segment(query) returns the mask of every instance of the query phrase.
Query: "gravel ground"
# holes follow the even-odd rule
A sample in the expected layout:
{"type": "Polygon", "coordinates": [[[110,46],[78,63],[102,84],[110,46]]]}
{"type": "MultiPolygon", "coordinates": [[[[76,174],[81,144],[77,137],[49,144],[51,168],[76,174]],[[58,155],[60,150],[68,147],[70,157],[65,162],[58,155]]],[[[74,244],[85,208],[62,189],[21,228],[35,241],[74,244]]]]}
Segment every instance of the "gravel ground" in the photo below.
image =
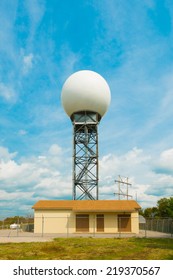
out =
{"type": "Polygon", "coordinates": [[[0,243],[11,243],[32,242],[44,242],[51,241],[55,238],[62,237],[66,238],[71,237],[81,237],[102,238],[120,238],[133,237],[137,237],[142,238],[140,237],[161,238],[173,238],[173,235],[159,232],[151,231],[140,231],[139,235],[133,234],[122,233],[110,234],[101,234],[103,233],[95,234],[78,234],[80,233],[66,235],[68,234],[44,234],[43,236],[40,234],[36,234],[28,232],[24,232],[15,230],[0,230],[0,243]]]}

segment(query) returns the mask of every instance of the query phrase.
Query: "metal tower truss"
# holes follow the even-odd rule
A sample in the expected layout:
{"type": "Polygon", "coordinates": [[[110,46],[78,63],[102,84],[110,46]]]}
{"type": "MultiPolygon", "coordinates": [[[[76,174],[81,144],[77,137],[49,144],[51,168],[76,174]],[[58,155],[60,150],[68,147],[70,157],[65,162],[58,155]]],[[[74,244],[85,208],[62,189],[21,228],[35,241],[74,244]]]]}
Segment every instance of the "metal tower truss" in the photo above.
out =
{"type": "Polygon", "coordinates": [[[78,112],[73,114],[71,119],[73,123],[73,157],[74,161],[73,162],[73,199],[76,200],[84,200],[82,199],[91,200],[98,200],[98,125],[100,118],[99,114],[97,113],[87,111],[83,112],[78,112]]]}

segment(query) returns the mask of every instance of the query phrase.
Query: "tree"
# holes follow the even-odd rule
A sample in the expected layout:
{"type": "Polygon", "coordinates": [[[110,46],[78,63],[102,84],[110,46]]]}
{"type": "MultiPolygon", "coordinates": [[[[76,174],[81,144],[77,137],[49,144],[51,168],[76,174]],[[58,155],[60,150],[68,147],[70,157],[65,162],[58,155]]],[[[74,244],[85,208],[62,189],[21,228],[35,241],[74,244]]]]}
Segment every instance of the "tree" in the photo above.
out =
{"type": "Polygon", "coordinates": [[[173,218],[173,197],[169,197],[171,198],[164,198],[160,199],[157,203],[158,213],[160,217],[169,217],[173,218]]]}
{"type": "Polygon", "coordinates": [[[146,208],[144,211],[144,217],[146,217],[153,218],[157,216],[158,212],[158,211],[157,207],[154,207],[150,208],[146,208]]]}
{"type": "Polygon", "coordinates": [[[141,208],[140,212],[140,215],[144,216],[146,218],[163,218],[161,217],[169,218],[173,218],[173,197],[169,197],[171,198],[163,198],[157,201],[157,207],[153,207],[147,208],[143,210],[141,208]]]}

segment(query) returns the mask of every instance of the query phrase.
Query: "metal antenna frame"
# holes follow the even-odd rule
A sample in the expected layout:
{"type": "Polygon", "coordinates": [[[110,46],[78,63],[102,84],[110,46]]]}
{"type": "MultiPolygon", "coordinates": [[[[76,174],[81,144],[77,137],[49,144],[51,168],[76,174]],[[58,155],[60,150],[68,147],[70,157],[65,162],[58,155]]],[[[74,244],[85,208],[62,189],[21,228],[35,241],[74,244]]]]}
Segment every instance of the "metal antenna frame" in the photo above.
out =
{"type": "Polygon", "coordinates": [[[118,183],[118,193],[114,193],[115,195],[117,194],[120,201],[121,196],[125,196],[127,199],[127,201],[130,196],[132,199],[132,195],[129,195],[128,188],[128,187],[132,185],[132,184],[128,182],[128,178],[127,176],[126,181],[123,181],[123,180],[119,174],[119,179],[114,181],[116,182],[114,183],[118,183]],[[122,189],[121,188],[122,183],[124,185],[126,185],[126,193],[123,193],[122,189]]]}
{"type": "Polygon", "coordinates": [[[73,200],[98,200],[98,124],[101,118],[99,114],[94,112],[86,111],[80,111],[82,112],[77,112],[72,115],[71,118],[73,125],[73,200]]]}

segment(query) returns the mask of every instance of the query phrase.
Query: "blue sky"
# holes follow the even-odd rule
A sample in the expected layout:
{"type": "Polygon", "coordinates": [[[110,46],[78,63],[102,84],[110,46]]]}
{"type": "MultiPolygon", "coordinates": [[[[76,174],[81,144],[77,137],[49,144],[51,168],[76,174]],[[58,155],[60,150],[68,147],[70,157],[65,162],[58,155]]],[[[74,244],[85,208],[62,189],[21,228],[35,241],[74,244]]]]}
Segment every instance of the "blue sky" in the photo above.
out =
{"type": "Polygon", "coordinates": [[[142,207],[153,207],[161,197],[169,197],[173,195],[173,45],[173,4],[171,0],[134,0],[130,1],[108,0],[77,0],[71,1],[49,0],[0,0],[0,142],[0,202],[1,216],[6,216],[18,214],[27,215],[32,213],[31,206],[40,199],[71,199],[72,187],[71,175],[72,171],[72,124],[62,108],[60,98],[62,85],[69,75],[79,70],[86,69],[96,71],[106,79],[110,87],[112,96],[110,108],[99,126],[99,140],[100,180],[99,184],[100,199],[115,199],[114,193],[118,190],[114,181],[119,176],[128,177],[132,185],[129,191],[138,201],[142,207]]]}

